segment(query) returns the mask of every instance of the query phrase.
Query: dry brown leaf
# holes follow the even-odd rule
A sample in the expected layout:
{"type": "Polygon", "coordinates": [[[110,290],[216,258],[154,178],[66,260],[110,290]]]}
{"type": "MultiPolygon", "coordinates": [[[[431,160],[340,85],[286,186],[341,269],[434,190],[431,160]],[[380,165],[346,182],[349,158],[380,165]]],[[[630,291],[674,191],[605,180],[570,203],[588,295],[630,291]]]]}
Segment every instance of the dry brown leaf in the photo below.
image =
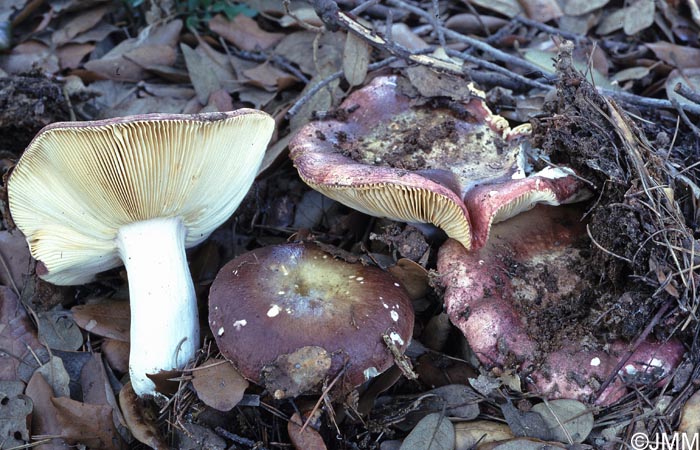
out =
{"type": "Polygon", "coordinates": [[[318,432],[310,426],[307,426],[302,433],[303,422],[297,412],[290,419],[287,424],[287,428],[290,439],[296,450],[326,450],[326,446],[322,438],[318,432]]]}
{"type": "Polygon", "coordinates": [[[494,32],[507,24],[508,21],[499,17],[483,15],[477,15],[469,13],[461,13],[450,16],[445,22],[445,26],[448,28],[463,34],[482,34],[485,28],[490,32],[494,32]]]}
{"type": "Polygon", "coordinates": [[[429,283],[428,271],[419,264],[407,258],[400,258],[395,265],[387,269],[404,287],[413,301],[423,297],[428,293],[429,283]]]}
{"type": "Polygon", "coordinates": [[[125,301],[106,300],[101,302],[75,306],[71,310],[73,316],[73,320],[83,329],[97,335],[127,342],[129,341],[130,319],[129,303],[125,301]]]}
{"type": "Polygon", "coordinates": [[[392,25],[391,32],[392,38],[395,42],[412,51],[424,50],[430,46],[420,36],[413,32],[409,26],[404,23],[397,23],[392,25]]]}
{"type": "Polygon", "coordinates": [[[625,21],[625,17],[629,12],[624,8],[617,9],[607,8],[606,13],[602,18],[596,29],[596,34],[605,35],[622,29],[625,21]]]}
{"type": "MultiPolygon", "coordinates": [[[[575,16],[579,16],[599,9],[606,5],[610,0],[568,0],[564,7],[564,12],[568,15],[575,16]]],[[[530,16],[532,18],[537,18],[538,21],[540,19],[536,17],[530,16]]]]}
{"type": "Polygon", "coordinates": [[[112,370],[120,374],[128,373],[129,355],[130,347],[129,343],[113,339],[105,338],[102,343],[101,347],[101,351],[105,358],[107,363],[112,370]]]}
{"type": "Polygon", "coordinates": [[[700,67],[700,49],[692,47],[673,44],[663,41],[660,42],[648,43],[644,44],[649,48],[650,48],[657,58],[675,67],[683,69],[689,68],[700,67]]]}
{"type": "Polygon", "coordinates": [[[24,283],[24,277],[30,273],[30,268],[31,258],[26,240],[22,234],[18,232],[10,233],[7,229],[0,232],[0,259],[3,261],[0,264],[0,285],[21,289],[24,283]],[[9,274],[6,269],[9,269],[9,274]]]}
{"type": "Polygon", "coordinates": [[[71,444],[83,444],[92,449],[117,450],[122,448],[122,442],[113,423],[112,416],[112,407],[105,405],[95,405],[79,402],[66,397],[50,398],[56,410],[57,423],[61,428],[61,437],[71,444]]]}
{"type": "Polygon", "coordinates": [[[345,78],[351,86],[356,86],[362,84],[367,74],[367,70],[370,58],[370,46],[362,39],[352,33],[347,33],[343,55],[343,71],[345,78]]]}
{"type": "Polygon", "coordinates": [[[283,90],[298,82],[297,78],[279,69],[268,62],[266,62],[253,68],[244,70],[242,73],[247,79],[246,84],[261,88],[271,92],[275,92],[283,90]]]}
{"type": "Polygon", "coordinates": [[[183,53],[192,84],[197,94],[197,98],[202,105],[206,105],[212,92],[221,89],[221,85],[216,75],[211,69],[208,64],[204,63],[203,58],[190,47],[183,43],[180,46],[183,53]]]}
{"type": "Polygon", "coordinates": [[[30,72],[34,67],[48,74],[52,74],[58,72],[59,68],[58,59],[53,51],[47,46],[41,42],[29,40],[19,44],[13,47],[9,54],[4,55],[0,55],[0,68],[9,74],[17,74],[25,72],[30,72]]]}
{"type": "Polygon", "coordinates": [[[100,21],[111,8],[107,5],[83,11],[75,15],[70,19],[60,24],[52,35],[52,42],[57,47],[70,42],[75,37],[81,33],[85,32],[97,25],[100,21]]]}
{"type": "Polygon", "coordinates": [[[62,69],[73,69],[79,67],[83,59],[95,48],[95,44],[74,44],[70,43],[56,49],[56,53],[59,59],[59,64],[62,69]]]}
{"type": "Polygon", "coordinates": [[[175,62],[176,53],[174,49],[178,41],[180,32],[182,28],[182,21],[176,20],[158,27],[147,28],[141,32],[137,38],[131,38],[123,41],[99,59],[89,61],[85,64],[85,68],[105,78],[124,81],[141,81],[145,75],[145,69],[141,66],[154,64],[171,65],[175,62]]]}
{"type": "Polygon", "coordinates": [[[67,396],[71,395],[69,385],[70,381],[70,377],[64,366],[62,359],[56,356],[51,356],[50,361],[36,369],[35,373],[40,373],[45,381],[51,386],[53,395],[54,397],[67,396]]]}
{"type": "Polygon", "coordinates": [[[19,299],[11,289],[0,285],[0,349],[0,380],[7,381],[14,381],[18,379],[17,368],[26,355],[30,353],[30,348],[35,350],[41,347],[36,335],[35,329],[19,299]]]}
{"type": "Polygon", "coordinates": [[[209,21],[209,25],[210,29],[241,49],[249,51],[263,50],[267,49],[280,41],[285,35],[281,33],[271,33],[261,29],[253,19],[242,14],[238,14],[231,22],[221,15],[217,15],[209,21]]]}
{"type": "Polygon", "coordinates": [[[229,111],[233,110],[233,100],[229,93],[223,89],[218,89],[210,94],[207,105],[201,112],[211,111],[214,112],[220,112],[229,111]]]}
{"type": "Polygon", "coordinates": [[[483,420],[476,420],[478,421],[460,422],[455,424],[455,450],[468,450],[474,448],[478,442],[479,446],[488,443],[508,439],[514,437],[510,429],[506,424],[483,420]]]}
{"type": "Polygon", "coordinates": [[[497,12],[511,19],[524,12],[522,8],[517,0],[473,0],[469,2],[488,10],[497,12]]]}
{"type": "Polygon", "coordinates": [[[53,350],[74,351],[78,350],[83,344],[83,338],[82,333],[70,316],[70,314],[60,306],[50,310],[37,313],[38,322],[39,336],[43,343],[53,350]]]}
{"type": "Polygon", "coordinates": [[[654,0],[634,0],[626,9],[628,13],[625,15],[623,28],[626,35],[633,35],[644,30],[653,24],[654,22],[655,5],[654,0]]]}
{"type": "MultiPolygon", "coordinates": [[[[37,370],[31,378],[25,390],[25,394],[30,397],[33,403],[33,409],[31,429],[33,435],[61,436],[61,427],[58,421],[56,408],[50,399],[54,397],[52,388],[42,375],[37,370]]],[[[63,439],[55,438],[46,444],[35,447],[40,450],[68,450],[71,448],[63,439]]]]}
{"type": "Polygon", "coordinates": [[[249,385],[248,381],[240,375],[229,361],[222,359],[210,358],[201,366],[192,372],[192,382],[198,397],[207,405],[220,411],[230,411],[242,398],[245,391],[249,385]]]}
{"type": "MultiPolygon", "coordinates": [[[[319,51],[314,59],[313,45],[318,35],[316,33],[308,31],[301,31],[285,36],[274,49],[275,54],[283,56],[292,63],[297,64],[303,73],[317,75],[317,71],[327,75],[340,69],[342,62],[342,55],[345,42],[345,34],[341,32],[330,33],[326,32],[318,39],[319,51]]],[[[393,36],[395,40],[397,36],[393,36]]]]}
{"type": "Polygon", "coordinates": [[[554,19],[557,19],[564,14],[561,9],[558,2],[555,0],[522,0],[521,4],[528,17],[544,23],[554,19]]]}
{"type": "Polygon", "coordinates": [[[122,388],[119,394],[119,403],[129,430],[138,441],[155,449],[168,449],[169,447],[162,439],[159,434],[157,426],[150,415],[146,415],[142,402],[136,395],[131,387],[131,383],[127,383],[122,388]]]}
{"type": "Polygon", "coordinates": [[[682,410],[680,423],[677,431],[690,437],[697,436],[700,434],[700,390],[698,390],[687,400],[682,410]]]}
{"type": "Polygon", "coordinates": [[[316,27],[322,27],[323,23],[316,13],[313,7],[309,6],[302,6],[297,8],[290,8],[295,16],[293,17],[287,14],[286,14],[279,19],[279,25],[285,28],[292,26],[299,25],[299,22],[316,27]]]}

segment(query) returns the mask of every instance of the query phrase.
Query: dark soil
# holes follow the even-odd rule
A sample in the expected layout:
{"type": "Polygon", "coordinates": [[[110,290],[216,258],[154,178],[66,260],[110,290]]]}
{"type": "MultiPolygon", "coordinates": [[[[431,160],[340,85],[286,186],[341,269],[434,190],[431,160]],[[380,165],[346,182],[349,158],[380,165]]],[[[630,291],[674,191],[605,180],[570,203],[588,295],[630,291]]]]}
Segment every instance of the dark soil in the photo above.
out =
{"type": "Polygon", "coordinates": [[[70,120],[68,104],[61,84],[37,74],[30,74],[26,76],[11,76],[0,79],[0,151],[8,151],[18,155],[32,139],[41,128],[53,122],[70,120]]]}

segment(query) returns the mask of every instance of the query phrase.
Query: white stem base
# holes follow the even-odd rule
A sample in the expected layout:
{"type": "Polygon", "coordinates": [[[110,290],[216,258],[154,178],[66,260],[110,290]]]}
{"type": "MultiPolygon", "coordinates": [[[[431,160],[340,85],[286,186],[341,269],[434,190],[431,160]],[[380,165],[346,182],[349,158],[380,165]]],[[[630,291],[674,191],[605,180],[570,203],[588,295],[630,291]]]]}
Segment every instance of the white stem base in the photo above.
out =
{"type": "Polygon", "coordinates": [[[146,375],[182,368],[193,358],[199,346],[199,324],[196,297],[185,254],[185,228],[180,218],[160,218],[129,224],[119,229],[116,244],[128,274],[131,316],[129,368],[132,386],[137,395],[156,395],[155,385],[146,375]]]}

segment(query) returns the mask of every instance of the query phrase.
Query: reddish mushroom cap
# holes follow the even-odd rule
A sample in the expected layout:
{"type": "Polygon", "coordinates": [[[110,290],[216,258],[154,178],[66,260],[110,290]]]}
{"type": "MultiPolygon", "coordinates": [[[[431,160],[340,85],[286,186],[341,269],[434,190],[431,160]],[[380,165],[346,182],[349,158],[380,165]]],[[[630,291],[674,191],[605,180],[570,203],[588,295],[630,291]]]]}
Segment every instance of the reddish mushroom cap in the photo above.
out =
{"type": "Polygon", "coordinates": [[[290,155],[302,179],[312,187],[327,196],[367,214],[402,221],[435,224],[468,249],[483,246],[492,223],[508,218],[539,203],[556,205],[585,198],[581,193],[584,184],[569,169],[548,169],[527,179],[523,137],[529,135],[529,126],[521,126],[511,130],[505,119],[492,113],[480,97],[484,94],[473,88],[474,97],[460,102],[434,104],[411,93],[406,80],[399,76],[376,77],[369,85],[350,95],[339,108],[347,113],[342,119],[312,122],[303,127],[290,143],[290,155]]]}
{"type": "MultiPolygon", "coordinates": [[[[444,301],[449,318],[464,334],[478,359],[487,367],[520,367],[529,377],[531,390],[551,398],[574,398],[608,405],[626,393],[623,380],[615,380],[606,390],[595,397],[600,387],[613,373],[629,344],[622,341],[613,341],[607,350],[588,340],[585,333],[576,334],[577,318],[576,303],[592,289],[581,268],[588,265],[582,245],[585,234],[580,211],[572,207],[540,207],[493,227],[492,236],[483,248],[469,253],[455,241],[449,240],[441,247],[438,257],[438,267],[445,290],[444,301]],[[539,322],[553,316],[560,329],[552,331],[539,322]],[[544,335],[539,330],[553,335],[544,335]]],[[[661,344],[644,341],[621,370],[624,381],[653,383],[669,375],[683,354],[683,349],[676,340],[661,344]]]]}
{"type": "Polygon", "coordinates": [[[279,398],[300,394],[321,380],[330,381],[343,369],[340,381],[343,390],[357,386],[393,365],[393,358],[383,339],[383,335],[389,336],[398,349],[403,351],[411,339],[414,317],[411,302],[405,290],[391,275],[377,268],[343,262],[315,246],[307,243],[264,247],[247,253],[231,261],[221,269],[211,288],[209,298],[210,308],[209,323],[221,352],[236,365],[244,376],[267,387],[279,398]],[[288,380],[281,382],[281,373],[300,378],[289,385],[288,380]],[[290,366],[308,373],[290,375],[290,366]],[[322,376],[314,378],[312,374],[320,372],[322,376]],[[329,364],[322,363],[329,358],[329,364]]]}

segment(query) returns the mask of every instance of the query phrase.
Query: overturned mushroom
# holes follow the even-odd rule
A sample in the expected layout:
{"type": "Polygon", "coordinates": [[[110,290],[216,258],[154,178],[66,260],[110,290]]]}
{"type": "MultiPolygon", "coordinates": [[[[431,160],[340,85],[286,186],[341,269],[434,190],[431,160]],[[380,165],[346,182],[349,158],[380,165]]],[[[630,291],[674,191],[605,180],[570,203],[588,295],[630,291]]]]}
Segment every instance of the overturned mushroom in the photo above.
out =
{"type": "Polygon", "coordinates": [[[331,382],[338,375],[337,387],[342,391],[355,387],[390,367],[395,361],[384,340],[385,335],[396,349],[403,351],[410,341],[413,327],[413,309],[407,293],[391,275],[377,268],[338,260],[311,243],[271,246],[257,249],[237,257],[222,268],[211,287],[209,299],[209,324],[222,354],[232,361],[245,377],[268,388],[278,398],[290,397],[318,388],[321,381],[331,382]]]}
{"type": "MultiPolygon", "coordinates": [[[[586,275],[589,247],[580,210],[570,206],[556,208],[540,206],[531,211],[493,227],[491,240],[478,251],[468,252],[454,240],[448,240],[439,250],[438,267],[445,290],[444,301],[450,319],[464,334],[477,358],[488,368],[519,368],[527,375],[533,390],[550,398],[575,398],[609,404],[625,393],[624,383],[619,379],[603,392],[598,394],[598,388],[610,377],[629,344],[619,339],[607,347],[598,343],[589,331],[593,321],[587,317],[595,302],[594,285],[586,275]]],[[[653,383],[668,376],[680,360],[684,350],[676,340],[663,343],[643,342],[622,370],[629,380],[634,373],[638,382],[653,383]]]]}
{"type": "Polygon", "coordinates": [[[8,188],[10,208],[14,221],[27,238],[32,254],[39,262],[37,272],[44,280],[61,285],[79,284],[91,281],[96,273],[124,264],[128,270],[131,309],[131,333],[130,372],[133,389],[138,395],[155,394],[155,386],[147,375],[184,367],[199,346],[199,326],[195,294],[184,249],[199,244],[234,212],[252,184],[274,127],[273,118],[260,111],[244,109],[232,112],[191,115],[152,114],[89,122],[56,123],[44,128],[28,146],[9,179],[8,188]]]}
{"type": "Polygon", "coordinates": [[[511,130],[506,120],[491,113],[481,98],[484,94],[474,89],[472,97],[459,102],[425,99],[412,92],[406,80],[399,76],[382,76],[374,79],[368,86],[353,93],[339,107],[344,112],[342,120],[315,121],[303,127],[290,143],[290,155],[302,179],[313,188],[338,201],[367,214],[403,221],[435,224],[468,249],[484,246],[492,223],[504,220],[541,203],[555,205],[582,200],[589,195],[573,172],[566,168],[547,168],[534,174],[529,167],[526,151],[529,128],[524,125],[511,130]]]}

